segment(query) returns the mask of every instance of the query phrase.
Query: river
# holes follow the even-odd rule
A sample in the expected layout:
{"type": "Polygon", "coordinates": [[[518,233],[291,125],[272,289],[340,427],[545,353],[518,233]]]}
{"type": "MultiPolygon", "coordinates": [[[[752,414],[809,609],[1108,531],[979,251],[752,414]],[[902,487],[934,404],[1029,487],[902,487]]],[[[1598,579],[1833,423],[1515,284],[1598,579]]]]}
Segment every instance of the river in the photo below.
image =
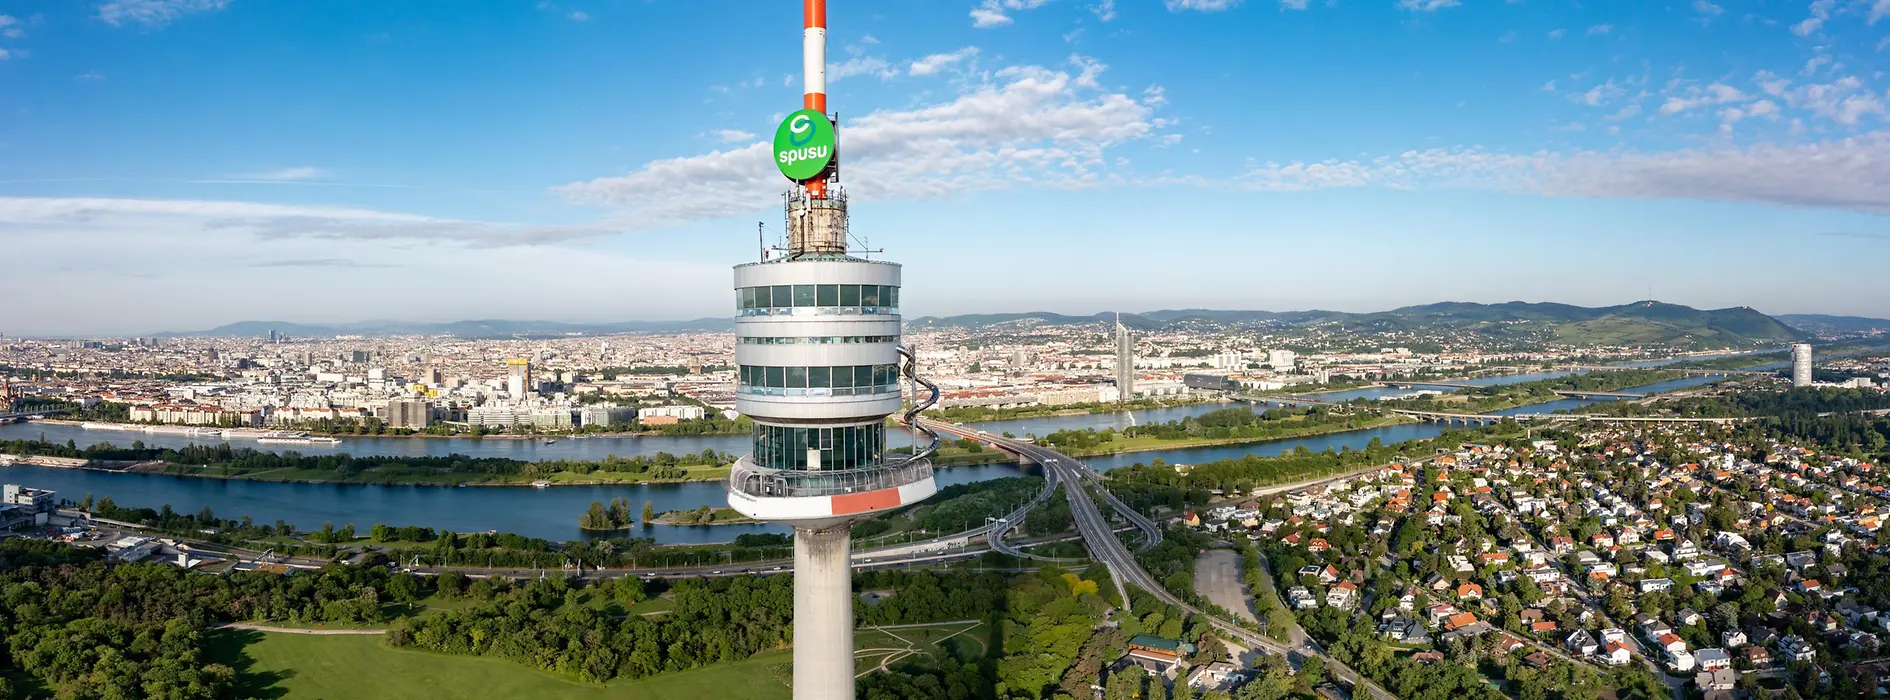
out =
{"type": "MultiPolygon", "coordinates": [[[[16,466],[0,468],[0,480],[56,490],[64,498],[111,497],[123,506],[157,507],[168,504],[180,512],[193,513],[206,505],[225,519],[249,515],[265,523],[281,519],[305,530],[319,529],[323,523],[354,524],[362,531],[374,524],[415,525],[459,531],[497,530],[560,541],[583,537],[575,522],[591,502],[626,496],[638,511],[647,500],[659,511],[723,505],[726,497],[721,483],[573,486],[547,488],[403,486],[258,482],[16,466]]],[[[336,447],[259,445],[249,440],[231,441],[241,447],[309,453],[332,451],[361,455],[466,455],[527,460],[652,455],[660,451],[680,454],[712,449],[741,455],[750,448],[747,436],[566,438],[547,445],[541,440],[382,438],[347,438],[336,447]]],[[[1193,464],[1254,454],[1270,456],[1304,447],[1311,451],[1363,449],[1375,438],[1386,444],[1433,437],[1447,429],[1439,424],[1419,423],[1250,444],[1118,454],[1085,460],[1100,471],[1160,459],[1170,463],[1193,464]]],[[[1063,429],[1106,428],[1175,420],[1235,405],[1217,403],[1136,411],[978,423],[979,429],[1041,435],[1063,429]]],[[[29,423],[0,425],[0,439],[70,440],[82,446],[103,442],[125,446],[140,439],[148,446],[179,447],[216,439],[79,428],[75,426],[29,423]]],[[[770,525],[636,527],[628,533],[667,543],[723,542],[746,532],[786,532],[787,528],[770,525]]],[[[1013,464],[942,468],[937,474],[940,486],[1022,474],[1013,464]]],[[[1594,400],[1567,399],[1497,412],[1504,415],[1553,412],[1588,405],[1594,400]]],[[[1718,378],[1692,377],[1625,390],[1632,393],[1670,391],[1711,382],[1718,378]]],[[[1538,380],[1562,374],[1538,373],[1482,378],[1479,383],[1499,384],[1538,380]]],[[[904,431],[893,431],[890,441],[896,446],[906,444],[904,431]]],[[[1332,393],[1331,398],[1375,390],[1366,389],[1332,393]]]]}

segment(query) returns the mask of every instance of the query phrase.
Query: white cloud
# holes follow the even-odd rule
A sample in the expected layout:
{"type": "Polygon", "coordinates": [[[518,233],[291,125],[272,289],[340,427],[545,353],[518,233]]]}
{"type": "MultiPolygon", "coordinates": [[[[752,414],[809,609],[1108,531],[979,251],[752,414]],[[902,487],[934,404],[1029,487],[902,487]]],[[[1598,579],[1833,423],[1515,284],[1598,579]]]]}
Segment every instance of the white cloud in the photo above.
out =
{"type": "Polygon", "coordinates": [[[202,328],[247,318],[359,320],[359,311],[387,298],[404,299],[396,313],[432,320],[455,320],[472,307],[499,317],[542,318],[545,299],[566,299],[559,312],[602,320],[705,315],[713,306],[689,307],[691,298],[720,299],[714,288],[725,283],[727,267],[672,260],[636,260],[580,243],[624,230],[615,226],[537,226],[454,220],[353,208],[288,206],[222,201],[0,197],[0,247],[35,262],[10,272],[9,282],[31,288],[46,285],[85,289],[85,294],[37,295],[31,303],[0,305],[0,328],[47,333],[125,333],[202,328]],[[178,303],[202,294],[208,279],[218,288],[250,290],[242,294],[222,294],[215,304],[178,303]],[[453,295],[431,293],[469,278],[510,280],[506,285],[460,285],[453,295]],[[320,289],[320,295],[282,293],[294,289],[320,289]],[[680,300],[685,309],[661,308],[680,300]],[[602,296],[583,297],[586,287],[602,296]]]}
{"type": "Polygon", "coordinates": [[[1306,10],[1309,6],[1311,0],[1280,0],[1280,5],[1282,9],[1299,10],[1306,10]]]}
{"type": "Polygon", "coordinates": [[[1588,106],[1599,106],[1613,98],[1624,94],[1625,90],[1615,85],[1611,79],[1578,95],[1572,95],[1571,99],[1588,106]]]}
{"type": "Polygon", "coordinates": [[[1115,0],[1100,0],[1095,4],[1090,7],[1091,12],[1096,15],[1099,21],[1104,22],[1112,21],[1116,17],[1115,0]]]}
{"type": "Polygon", "coordinates": [[[7,49],[0,48],[0,61],[8,60],[12,56],[7,49]]]}
{"type": "Polygon", "coordinates": [[[1721,83],[1714,83],[1704,88],[1690,86],[1683,94],[1669,96],[1657,111],[1665,115],[1682,113],[1701,106],[1718,105],[1745,101],[1751,99],[1748,95],[1737,88],[1721,83]]]}
{"type": "Polygon", "coordinates": [[[75,82],[86,83],[91,83],[104,80],[104,76],[96,71],[89,71],[74,77],[75,82]]]}
{"type": "Polygon", "coordinates": [[[235,179],[246,180],[295,181],[308,180],[322,177],[327,174],[325,170],[317,167],[301,166],[264,171],[238,174],[231,176],[235,179]]]}
{"type": "Polygon", "coordinates": [[[882,58],[863,56],[849,59],[829,66],[827,76],[829,82],[834,82],[857,75],[866,75],[876,77],[884,80],[896,77],[901,73],[892,64],[882,58]]]}
{"type": "Polygon", "coordinates": [[[1551,31],[1546,35],[1552,40],[1561,38],[1567,33],[1562,29],[1556,29],[1551,31]]]}
{"type": "Polygon", "coordinates": [[[1708,0],[1694,0],[1692,7],[1696,13],[1704,17],[1717,17],[1723,13],[1723,7],[1713,3],[1708,0]]]}
{"type": "Polygon", "coordinates": [[[590,15],[586,12],[579,10],[573,10],[566,15],[569,20],[580,22],[585,22],[590,19],[590,15]]]}
{"type": "Polygon", "coordinates": [[[1590,26],[1586,31],[1587,36],[1607,35],[1611,33],[1614,29],[1613,25],[1605,24],[1590,26]]]}
{"type": "Polygon", "coordinates": [[[116,26],[132,23],[153,27],[161,26],[189,14],[220,10],[227,6],[231,0],[110,0],[97,6],[96,18],[116,26]]]}
{"type": "Polygon", "coordinates": [[[1880,20],[1890,15],[1890,0],[1874,0],[1868,12],[1867,23],[1873,25],[1880,20]]]}
{"type": "Polygon", "coordinates": [[[1836,0],[1813,0],[1809,8],[1810,16],[1801,22],[1792,26],[1791,31],[1799,36],[1807,36],[1818,31],[1829,18],[1836,5],[1836,0]]]}
{"type": "Polygon", "coordinates": [[[945,53],[932,54],[911,63],[909,69],[909,74],[915,76],[927,76],[935,74],[944,69],[975,57],[979,52],[978,47],[966,47],[956,51],[945,53]]]}
{"type": "Polygon", "coordinates": [[[1400,9],[1417,12],[1433,12],[1445,8],[1461,6],[1460,0],[1399,0],[1396,6],[1400,9]]]}
{"type": "MultiPolygon", "coordinates": [[[[1122,175],[1103,167],[1105,148],[1154,136],[1165,122],[1154,116],[1156,91],[1141,99],[1093,87],[1102,64],[1078,57],[1071,62],[1076,71],[1027,66],[999,69],[947,102],[900,110],[884,110],[853,118],[841,139],[846,182],[853,195],[865,198],[941,198],[974,191],[1022,186],[1077,188],[1103,184],[1122,175]]],[[[766,143],[653,162],[629,174],[569,184],[555,189],[570,201],[622,207],[624,219],[642,227],[745,214],[775,206],[785,184],[770,162],[766,143]]]]}
{"type": "Polygon", "coordinates": [[[989,28],[1011,24],[1013,20],[1008,11],[1036,9],[1052,0],[984,0],[981,4],[973,8],[969,13],[973,20],[973,26],[977,28],[989,28]]]}
{"type": "Polygon", "coordinates": [[[1633,151],[1540,151],[1528,154],[1508,154],[1472,147],[1412,151],[1365,160],[1271,163],[1255,169],[1234,183],[1238,187],[1260,190],[1305,190],[1352,187],[1492,189],[1545,195],[1642,199],[1692,199],[1845,209],[1890,215],[1890,131],[1850,138],[1816,143],[1646,153],[1633,151]]]}
{"type": "Polygon", "coordinates": [[[1241,4],[1242,0],[1164,0],[1166,8],[1171,12],[1188,11],[1218,12],[1231,9],[1241,4]]]}
{"type": "Polygon", "coordinates": [[[721,129],[713,133],[717,139],[723,143],[737,143],[753,141],[758,136],[751,132],[734,129],[721,129]]]}
{"type": "Polygon", "coordinates": [[[1010,24],[1013,20],[1008,16],[997,10],[981,7],[971,10],[970,15],[973,20],[973,26],[977,28],[988,28],[1010,24]]]}
{"type": "Polygon", "coordinates": [[[0,14],[0,34],[8,38],[22,38],[25,34],[24,30],[19,27],[20,19],[9,15],[0,14]]]}

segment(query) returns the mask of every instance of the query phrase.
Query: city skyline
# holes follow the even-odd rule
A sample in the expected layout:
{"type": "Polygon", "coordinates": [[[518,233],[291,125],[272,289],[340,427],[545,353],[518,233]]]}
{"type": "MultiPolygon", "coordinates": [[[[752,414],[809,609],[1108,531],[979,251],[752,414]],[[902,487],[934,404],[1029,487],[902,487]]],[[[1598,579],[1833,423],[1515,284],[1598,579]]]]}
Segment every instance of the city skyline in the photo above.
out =
{"type": "MultiPolygon", "coordinates": [[[[939,261],[911,274],[912,315],[1175,308],[1380,310],[1439,301],[1551,301],[1598,307],[1649,298],[1701,307],[1890,317],[1890,279],[1806,272],[1885,251],[1884,34],[1882,3],[1669,3],[1573,9],[1541,3],[940,0],[865,15],[833,36],[833,75],[862,230],[886,237],[889,256],[939,261]]],[[[727,317],[724,261],[754,257],[754,221],[778,235],[779,202],[761,137],[800,89],[780,66],[797,52],[791,4],[737,13],[685,3],[520,3],[468,11],[438,3],[385,8],[340,4],[321,16],[245,0],[119,0],[48,8],[0,2],[0,83],[8,86],[6,162],[0,162],[0,237],[21,264],[8,270],[26,302],[0,307],[0,332],[34,335],[173,332],[268,317],[316,323],[369,319],[547,318],[584,322],[727,317]]]]}

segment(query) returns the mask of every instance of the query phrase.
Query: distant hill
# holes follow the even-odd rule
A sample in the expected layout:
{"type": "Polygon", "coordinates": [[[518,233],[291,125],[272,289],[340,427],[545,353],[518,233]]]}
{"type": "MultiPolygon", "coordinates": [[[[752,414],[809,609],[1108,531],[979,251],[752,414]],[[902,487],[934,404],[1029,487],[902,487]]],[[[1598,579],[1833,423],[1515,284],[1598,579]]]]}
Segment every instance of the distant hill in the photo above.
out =
{"type": "Polygon", "coordinates": [[[160,334],[166,337],[267,337],[272,330],[291,337],[331,337],[343,335],[380,336],[409,335],[445,335],[468,338],[538,337],[648,332],[656,333],[693,331],[724,332],[733,330],[733,320],[726,318],[705,318],[685,321],[634,321],[597,324],[582,324],[545,321],[471,320],[442,323],[422,323],[387,321],[369,321],[339,324],[305,324],[265,321],[247,321],[229,324],[204,331],[160,334]]]}
{"type": "MultiPolygon", "coordinates": [[[[1794,341],[1806,338],[1807,334],[1746,306],[1708,311],[1648,300],[1620,306],[1593,308],[1553,303],[1510,302],[1497,304],[1446,302],[1368,313],[1353,313],[1318,310],[1286,312],[1193,309],[1152,311],[1120,315],[1125,325],[1142,330],[1173,329],[1194,325],[1299,327],[1324,326],[1360,333],[1451,330],[1488,337],[1549,342],[1571,345],[1633,345],[1664,344],[1703,347],[1730,347],[1794,341]]],[[[975,328],[1002,324],[1018,328],[1112,322],[1116,314],[1074,316],[1043,312],[919,318],[908,325],[918,328],[975,328]]]]}
{"type": "MultiPolygon", "coordinates": [[[[1699,347],[1735,347],[1790,342],[1809,338],[1805,331],[1747,307],[1707,310],[1651,301],[1593,309],[1565,304],[1513,302],[1494,304],[1445,302],[1363,314],[1320,310],[1277,312],[1254,310],[1179,309],[1120,314],[1123,324],[1140,331],[1227,328],[1263,328],[1286,329],[1316,327],[1363,334],[1448,331],[1497,340],[1574,345],[1673,345],[1699,347]]],[[[645,332],[728,332],[734,328],[731,318],[706,318],[684,321],[633,321],[595,324],[509,320],[471,320],[442,323],[372,321],[338,324],[305,324],[275,321],[244,321],[204,331],[163,334],[172,337],[267,337],[271,329],[292,337],[439,335],[473,338],[546,337],[645,332]]],[[[1023,312],[916,318],[907,322],[909,329],[992,328],[1026,331],[1036,328],[1114,324],[1117,314],[1070,315],[1047,312],[1023,312]]],[[[1791,317],[1845,320],[1850,317],[1791,317]]],[[[1885,324],[1890,321],[1853,319],[1885,324]]]]}
{"type": "Polygon", "coordinates": [[[1777,316],[1777,319],[1792,327],[1809,333],[1838,335],[1852,333],[1868,333],[1876,331],[1890,331],[1890,320],[1852,316],[1840,316],[1816,314],[1789,314],[1777,316]]]}

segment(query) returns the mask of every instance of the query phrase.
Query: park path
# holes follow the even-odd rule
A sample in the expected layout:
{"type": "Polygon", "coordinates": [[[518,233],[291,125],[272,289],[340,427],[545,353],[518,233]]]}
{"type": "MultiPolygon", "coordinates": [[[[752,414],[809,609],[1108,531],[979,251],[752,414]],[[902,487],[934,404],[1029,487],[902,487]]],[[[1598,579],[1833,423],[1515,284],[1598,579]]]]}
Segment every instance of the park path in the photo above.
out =
{"type": "Polygon", "coordinates": [[[313,629],[278,627],[269,626],[251,623],[228,623],[220,629],[228,629],[280,633],[314,635],[381,635],[385,633],[386,629],[313,629]]]}

